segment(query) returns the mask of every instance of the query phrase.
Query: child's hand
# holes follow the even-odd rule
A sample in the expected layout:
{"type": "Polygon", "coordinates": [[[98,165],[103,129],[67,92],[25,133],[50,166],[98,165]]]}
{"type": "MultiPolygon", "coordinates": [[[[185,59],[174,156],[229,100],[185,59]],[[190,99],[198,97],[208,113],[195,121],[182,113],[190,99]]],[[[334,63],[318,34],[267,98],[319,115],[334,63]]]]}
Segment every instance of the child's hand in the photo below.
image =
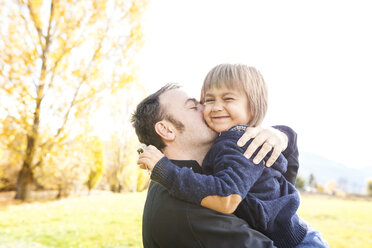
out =
{"type": "Polygon", "coordinates": [[[152,171],[157,162],[163,157],[164,157],[164,154],[155,147],[151,145],[143,149],[143,153],[140,154],[137,163],[142,169],[146,169],[146,167],[151,171],[152,171]]]}

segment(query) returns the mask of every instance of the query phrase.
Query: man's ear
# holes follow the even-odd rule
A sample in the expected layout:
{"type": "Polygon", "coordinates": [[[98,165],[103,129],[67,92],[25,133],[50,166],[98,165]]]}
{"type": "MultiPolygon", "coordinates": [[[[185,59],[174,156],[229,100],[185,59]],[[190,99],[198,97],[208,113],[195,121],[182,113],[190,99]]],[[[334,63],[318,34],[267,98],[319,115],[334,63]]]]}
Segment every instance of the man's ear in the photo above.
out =
{"type": "Polygon", "coordinates": [[[175,138],[175,134],[173,125],[169,122],[165,120],[164,120],[157,122],[155,125],[155,130],[158,135],[163,139],[166,141],[173,141],[175,138]]]}

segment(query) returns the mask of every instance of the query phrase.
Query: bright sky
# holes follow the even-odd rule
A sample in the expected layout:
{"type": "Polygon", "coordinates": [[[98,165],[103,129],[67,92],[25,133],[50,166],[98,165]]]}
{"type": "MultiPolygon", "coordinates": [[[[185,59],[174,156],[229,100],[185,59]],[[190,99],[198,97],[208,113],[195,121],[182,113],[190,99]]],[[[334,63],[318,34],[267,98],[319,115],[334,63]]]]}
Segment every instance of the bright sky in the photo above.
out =
{"type": "Polygon", "coordinates": [[[204,77],[211,68],[220,63],[243,63],[254,66],[261,71],[269,87],[269,109],[264,125],[282,124],[288,125],[297,130],[300,150],[318,154],[351,167],[372,167],[372,119],[371,115],[372,99],[371,95],[372,71],[372,4],[369,0],[330,1],[318,0],[308,1],[294,0],[270,1],[260,0],[254,1],[240,0],[152,0],[145,15],[145,31],[146,43],[141,53],[140,62],[140,81],[146,84],[149,93],[156,90],[168,82],[177,82],[184,85],[188,91],[198,98],[204,77]]]}

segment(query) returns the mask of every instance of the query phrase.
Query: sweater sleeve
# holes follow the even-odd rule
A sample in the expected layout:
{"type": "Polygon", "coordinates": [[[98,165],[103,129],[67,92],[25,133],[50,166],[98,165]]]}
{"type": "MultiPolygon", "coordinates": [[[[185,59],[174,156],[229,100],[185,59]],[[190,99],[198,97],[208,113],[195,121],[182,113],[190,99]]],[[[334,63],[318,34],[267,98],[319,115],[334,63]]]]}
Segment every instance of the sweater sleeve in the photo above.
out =
{"type": "Polygon", "coordinates": [[[168,189],[171,195],[182,200],[201,205],[208,208],[224,213],[233,213],[243,198],[245,197],[249,190],[261,175],[264,168],[263,162],[258,165],[253,164],[252,160],[245,157],[242,149],[236,145],[236,141],[227,139],[214,145],[205,158],[205,162],[213,164],[214,175],[205,175],[194,173],[190,168],[180,168],[172,163],[165,157],[160,160],[155,166],[151,176],[151,179],[161,184],[168,189]]]}
{"type": "Polygon", "coordinates": [[[286,173],[283,174],[286,179],[291,183],[294,185],[295,184],[298,171],[299,167],[299,155],[297,143],[297,135],[295,131],[291,128],[287,126],[279,125],[277,126],[272,126],[275,128],[281,131],[287,135],[288,139],[288,145],[287,147],[282,153],[287,160],[288,164],[286,173]]]}

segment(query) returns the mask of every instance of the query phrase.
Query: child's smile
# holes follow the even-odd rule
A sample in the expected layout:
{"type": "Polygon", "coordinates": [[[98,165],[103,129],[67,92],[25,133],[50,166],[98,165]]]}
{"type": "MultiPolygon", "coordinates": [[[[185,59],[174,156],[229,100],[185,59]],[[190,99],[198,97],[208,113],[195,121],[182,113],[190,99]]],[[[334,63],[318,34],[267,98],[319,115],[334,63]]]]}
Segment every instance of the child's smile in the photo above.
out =
{"type": "Polygon", "coordinates": [[[234,126],[240,124],[248,124],[250,120],[250,114],[248,106],[248,100],[246,95],[244,91],[239,90],[235,89],[230,89],[226,87],[222,87],[220,88],[213,88],[208,90],[205,95],[204,104],[205,105],[204,112],[204,117],[207,123],[211,128],[217,132],[225,131],[234,126]]]}

